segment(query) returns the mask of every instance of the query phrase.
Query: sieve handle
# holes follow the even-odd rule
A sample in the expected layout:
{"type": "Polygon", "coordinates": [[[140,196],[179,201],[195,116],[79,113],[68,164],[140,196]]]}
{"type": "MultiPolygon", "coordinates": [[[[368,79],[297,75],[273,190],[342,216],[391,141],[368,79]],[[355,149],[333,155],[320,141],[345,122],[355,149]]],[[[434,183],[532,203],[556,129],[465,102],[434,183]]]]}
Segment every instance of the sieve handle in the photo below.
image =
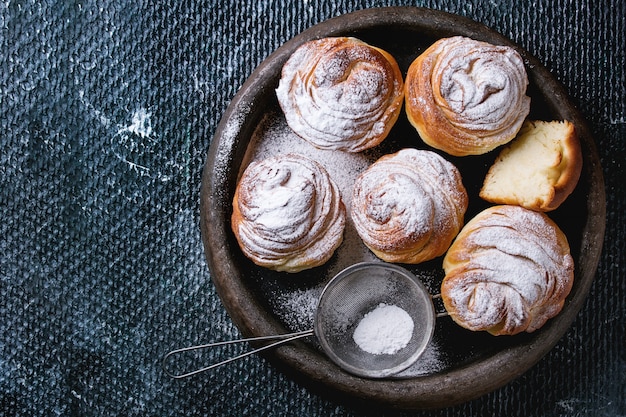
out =
{"type": "MultiPolygon", "coordinates": [[[[449,313],[448,312],[442,304],[441,308],[444,310],[441,312],[436,312],[436,318],[444,317],[449,316],[449,313]]],[[[432,300],[441,300],[441,294],[436,294],[431,296],[432,300]]]]}
{"type": "Polygon", "coordinates": [[[240,339],[229,341],[223,341],[200,345],[181,348],[168,352],[164,357],[162,361],[162,370],[170,377],[176,379],[180,379],[192,376],[216,368],[220,366],[271,348],[302,338],[312,336],[315,332],[312,330],[297,332],[279,335],[264,336],[240,339]],[[227,345],[255,341],[263,341],[266,340],[278,340],[269,344],[208,366],[184,373],[177,373],[171,372],[168,366],[170,360],[173,356],[192,351],[202,350],[227,345]]]}

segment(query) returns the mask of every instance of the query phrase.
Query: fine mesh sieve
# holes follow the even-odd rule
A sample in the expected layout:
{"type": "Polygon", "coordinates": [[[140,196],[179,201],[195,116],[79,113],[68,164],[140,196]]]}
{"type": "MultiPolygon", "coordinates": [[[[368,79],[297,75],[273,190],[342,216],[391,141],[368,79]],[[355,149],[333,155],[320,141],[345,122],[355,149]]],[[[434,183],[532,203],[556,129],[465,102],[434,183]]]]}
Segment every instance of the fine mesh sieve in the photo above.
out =
{"type": "Polygon", "coordinates": [[[422,355],[433,335],[436,315],[431,297],[424,285],[409,271],[399,266],[377,262],[368,262],[353,265],[340,272],[327,284],[320,295],[314,321],[314,329],[300,332],[235,340],[183,348],[171,351],[163,358],[163,369],[172,378],[182,378],[197,374],[255,353],[298,339],[315,335],[323,350],[332,361],[346,371],[359,376],[374,378],[381,378],[393,375],[409,367],[422,355]],[[413,330],[408,342],[393,353],[370,353],[360,347],[353,338],[354,331],[366,314],[372,311],[382,304],[395,306],[406,312],[413,322],[413,330]],[[177,374],[169,371],[168,364],[172,356],[185,352],[243,342],[273,340],[278,340],[272,343],[212,365],[189,372],[177,374]]]}
{"type": "Polygon", "coordinates": [[[431,339],[434,331],[435,313],[432,299],[423,284],[412,274],[403,268],[394,265],[379,263],[361,263],[352,266],[339,273],[325,288],[320,297],[314,325],[316,337],[329,358],[344,369],[357,375],[369,377],[383,377],[395,374],[407,368],[421,356],[431,339]],[[366,314],[372,311],[381,304],[397,306],[406,312],[412,320],[414,328],[411,337],[406,345],[392,354],[381,354],[369,353],[358,346],[353,337],[355,329],[366,314]]]}

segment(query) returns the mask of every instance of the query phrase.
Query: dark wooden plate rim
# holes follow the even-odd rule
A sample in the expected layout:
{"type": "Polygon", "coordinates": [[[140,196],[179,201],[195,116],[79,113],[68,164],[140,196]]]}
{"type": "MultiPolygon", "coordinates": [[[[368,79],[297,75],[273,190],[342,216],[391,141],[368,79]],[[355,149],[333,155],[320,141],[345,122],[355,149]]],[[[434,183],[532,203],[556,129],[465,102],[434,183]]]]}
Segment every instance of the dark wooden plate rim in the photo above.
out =
{"type": "Polygon", "coordinates": [[[377,27],[409,28],[443,37],[458,35],[514,47],[521,53],[526,63],[530,80],[542,90],[551,109],[561,117],[574,122],[580,138],[584,156],[584,171],[580,181],[588,181],[587,216],[582,225],[582,242],[576,270],[577,283],[561,313],[547,323],[537,335],[485,359],[446,372],[406,379],[369,380],[353,376],[341,370],[317,350],[302,342],[286,345],[264,354],[274,365],[312,390],[343,401],[406,409],[440,408],[467,401],[499,388],[531,368],[556,344],[570,326],[581,308],[594,278],[602,248],[605,224],[605,191],[599,157],[584,118],[572,104],[564,88],[539,61],[504,36],[481,24],[466,18],[440,11],[415,7],[385,7],[358,11],[327,20],[306,30],[281,46],[257,67],[238,92],[223,115],[210,146],[202,178],[201,199],[201,230],[208,266],[217,291],[227,311],[245,337],[285,333],[284,326],[256,302],[232,257],[234,239],[230,230],[231,203],[241,162],[252,133],[264,111],[263,104],[274,91],[282,65],[297,47],[308,40],[329,36],[339,36],[377,27]]]}

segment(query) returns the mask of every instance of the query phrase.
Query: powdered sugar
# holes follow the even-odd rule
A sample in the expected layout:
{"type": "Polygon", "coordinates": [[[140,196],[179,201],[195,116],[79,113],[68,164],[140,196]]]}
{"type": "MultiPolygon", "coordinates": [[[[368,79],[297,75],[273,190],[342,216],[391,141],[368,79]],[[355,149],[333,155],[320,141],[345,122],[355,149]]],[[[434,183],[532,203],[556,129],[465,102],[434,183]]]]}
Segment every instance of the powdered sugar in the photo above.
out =
{"type": "Polygon", "coordinates": [[[441,371],[445,366],[445,362],[440,351],[438,344],[432,339],[422,354],[415,363],[405,370],[397,374],[396,377],[403,378],[407,378],[431,374],[441,371]]]}
{"type": "Polygon", "coordinates": [[[444,109],[448,108],[458,116],[450,119],[464,129],[477,130],[499,130],[528,113],[530,100],[525,94],[528,82],[522,58],[514,49],[504,46],[493,45],[460,37],[453,37],[442,41],[437,62],[433,71],[439,82],[439,94],[434,94],[438,105],[444,109]]]}
{"type": "Polygon", "coordinates": [[[386,354],[393,354],[406,347],[413,335],[414,324],[412,319],[408,313],[401,308],[394,305],[389,305],[381,303],[373,310],[365,314],[357,326],[353,334],[353,338],[356,344],[363,350],[369,353],[377,355],[386,354]]]}
{"type": "Polygon", "coordinates": [[[290,330],[295,331],[305,331],[313,328],[314,324],[316,311],[323,286],[315,286],[310,288],[284,292],[276,294],[271,301],[272,306],[275,311],[281,320],[287,324],[290,330]]]}
{"type": "Polygon", "coordinates": [[[381,155],[374,153],[353,153],[331,150],[320,149],[312,145],[295,133],[287,124],[283,115],[275,111],[268,111],[253,134],[244,163],[286,153],[296,153],[307,157],[320,163],[328,172],[333,180],[338,185],[345,203],[349,204],[352,185],[355,178],[375,160],[381,155]]]}

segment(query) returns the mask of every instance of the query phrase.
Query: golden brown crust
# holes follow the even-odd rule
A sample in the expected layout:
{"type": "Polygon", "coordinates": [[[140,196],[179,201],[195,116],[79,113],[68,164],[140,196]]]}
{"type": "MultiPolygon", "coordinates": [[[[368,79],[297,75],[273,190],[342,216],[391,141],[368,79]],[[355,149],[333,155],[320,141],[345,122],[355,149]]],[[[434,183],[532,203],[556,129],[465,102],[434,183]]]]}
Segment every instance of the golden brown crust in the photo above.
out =
{"type": "Polygon", "coordinates": [[[568,132],[563,141],[562,155],[563,159],[561,165],[563,168],[558,180],[554,185],[554,196],[551,202],[545,206],[544,210],[547,211],[553,210],[560,206],[575,189],[581,175],[583,162],[582,154],[578,137],[575,131],[574,125],[569,122],[565,122],[568,126],[568,132]]]}
{"type": "Polygon", "coordinates": [[[231,218],[231,227],[244,254],[256,264],[276,271],[295,272],[321,265],[328,261],[342,241],[345,222],[345,207],[337,187],[326,171],[319,163],[297,154],[284,154],[253,162],[247,167],[237,186],[233,200],[233,212],[231,218]]]}
{"type": "Polygon", "coordinates": [[[446,254],[443,265],[446,274],[441,287],[441,295],[446,309],[454,321],[462,327],[475,331],[486,331],[495,335],[511,335],[523,332],[532,332],[543,326],[546,321],[560,312],[573,285],[574,265],[566,237],[556,224],[543,213],[530,210],[517,206],[501,205],[489,208],[480,213],[465,225],[446,254]]]}
{"type": "Polygon", "coordinates": [[[530,98],[525,95],[528,80],[521,56],[511,47],[493,45],[458,36],[438,40],[413,61],[408,70],[405,82],[405,92],[406,112],[409,120],[425,143],[452,155],[459,156],[483,154],[511,140],[515,135],[529,112],[530,98]]]}
{"type": "Polygon", "coordinates": [[[390,53],[352,37],[329,37],[308,42],[299,47],[284,65],[276,94],[288,124],[294,132],[318,148],[357,152],[376,146],[385,139],[400,114],[404,98],[403,76],[397,63],[390,53]]]}
{"type": "Polygon", "coordinates": [[[357,232],[367,247],[376,255],[384,261],[415,264],[432,259],[445,253],[450,244],[462,226],[468,199],[459,171],[449,162],[434,152],[414,149],[404,149],[396,153],[383,156],[358,177],[354,185],[350,213],[357,232]]]}

